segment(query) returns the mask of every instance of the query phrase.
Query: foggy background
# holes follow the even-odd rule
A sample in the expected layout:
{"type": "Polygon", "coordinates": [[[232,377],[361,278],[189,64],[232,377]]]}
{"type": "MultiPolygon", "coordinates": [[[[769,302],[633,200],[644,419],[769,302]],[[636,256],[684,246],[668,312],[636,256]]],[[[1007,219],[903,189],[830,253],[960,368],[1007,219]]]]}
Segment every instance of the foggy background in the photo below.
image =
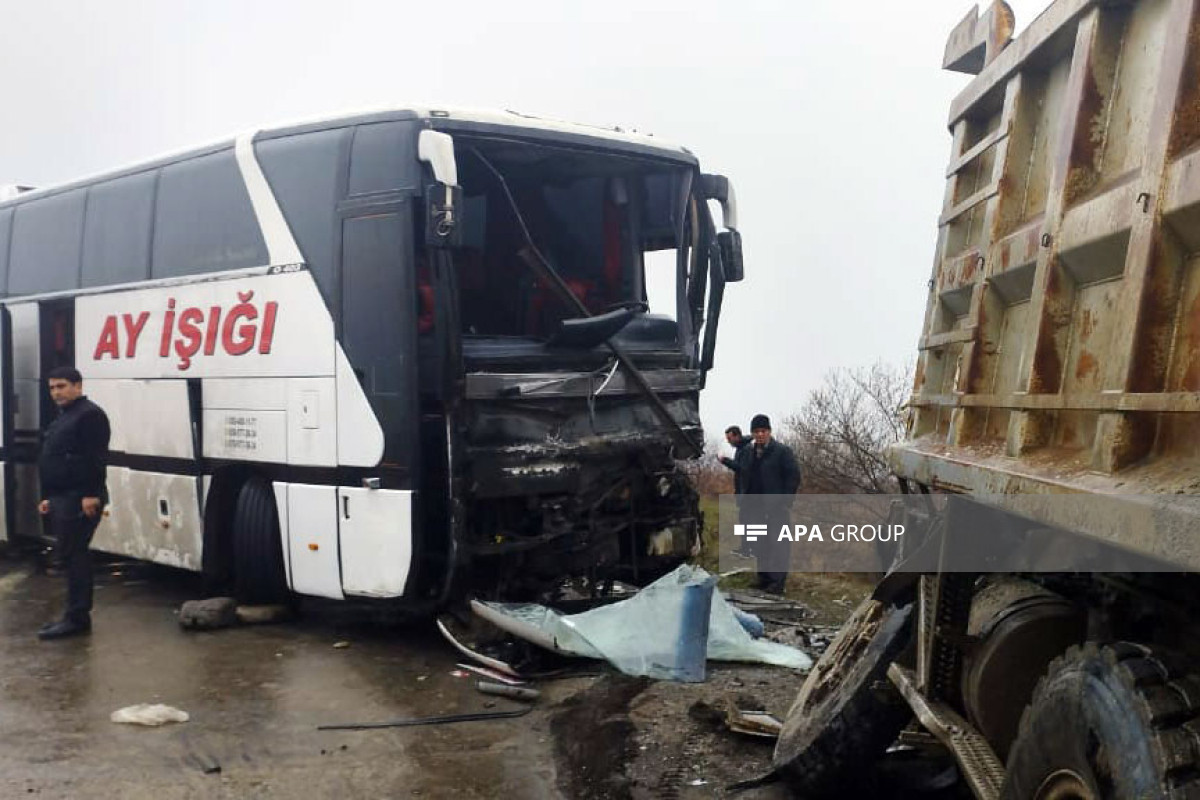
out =
{"type": "MultiPolygon", "coordinates": [[[[945,122],[951,101],[970,77],[939,70],[947,34],[971,7],[970,0],[750,2],[491,2],[464,0],[454,3],[341,2],[337,3],[207,1],[193,4],[130,2],[32,4],[3,0],[0,9],[0,182],[47,186],[290,119],[333,114],[366,106],[428,105],[504,108],[585,123],[634,129],[685,145],[699,157],[704,170],[729,175],[737,190],[748,278],[727,288],[714,369],[701,404],[709,437],[760,412],[782,421],[831,368],[912,362],[923,316],[950,144],[945,122]]],[[[1020,31],[1049,4],[1047,0],[1010,0],[1020,31]]]]}

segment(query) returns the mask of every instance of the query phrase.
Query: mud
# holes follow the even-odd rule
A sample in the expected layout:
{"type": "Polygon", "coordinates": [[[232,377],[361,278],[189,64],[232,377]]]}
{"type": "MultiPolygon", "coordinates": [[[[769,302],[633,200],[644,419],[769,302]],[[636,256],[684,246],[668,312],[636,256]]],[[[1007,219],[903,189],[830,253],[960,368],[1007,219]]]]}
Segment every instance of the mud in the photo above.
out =
{"type": "MultiPolygon", "coordinates": [[[[784,717],[803,677],[778,668],[712,664],[705,684],[685,685],[629,678],[582,661],[580,671],[536,684],[543,698],[521,718],[428,727],[322,732],[316,726],[519,708],[519,702],[477,694],[473,678],[454,677],[457,655],[425,621],[402,624],[340,604],[305,603],[292,623],[200,632],[181,631],[176,614],[183,601],[204,596],[196,576],[166,568],[119,562],[98,567],[97,605],[92,637],[44,644],[36,639],[37,627],[56,616],[63,596],[62,578],[38,572],[29,560],[0,556],[0,798],[271,798],[392,797],[622,800],[729,797],[728,785],[768,773],[774,742],[731,734],[716,711],[731,704],[784,717]],[[190,713],[190,722],[156,729],[114,725],[108,718],[115,709],[142,702],[169,704],[190,713]]],[[[794,576],[790,594],[813,604],[803,627],[767,625],[785,642],[820,650],[862,587],[832,576],[794,576]]],[[[784,787],[770,784],[737,795],[744,800],[777,800],[790,796],[784,787]]]]}
{"type": "MultiPolygon", "coordinates": [[[[516,702],[477,695],[470,680],[451,677],[455,659],[428,625],[388,626],[365,622],[338,609],[306,608],[302,621],[288,625],[247,627],[208,633],[180,631],[174,612],[182,601],[201,596],[199,584],[187,573],[137,566],[102,570],[92,637],[43,644],[35,638],[37,627],[56,616],[63,593],[61,579],[34,572],[29,562],[0,560],[0,797],[247,798],[367,797],[544,798],[560,796],[548,728],[549,710],[518,719],[443,726],[354,732],[317,732],[317,725],[465,712],[516,707],[516,702]],[[171,704],[191,714],[189,723],[157,729],[139,729],[111,724],[111,711],[140,702],[171,704]],[[350,641],[350,648],[334,649],[338,641],[350,641]]],[[[546,690],[547,709],[557,701],[553,684],[546,690]]]]}

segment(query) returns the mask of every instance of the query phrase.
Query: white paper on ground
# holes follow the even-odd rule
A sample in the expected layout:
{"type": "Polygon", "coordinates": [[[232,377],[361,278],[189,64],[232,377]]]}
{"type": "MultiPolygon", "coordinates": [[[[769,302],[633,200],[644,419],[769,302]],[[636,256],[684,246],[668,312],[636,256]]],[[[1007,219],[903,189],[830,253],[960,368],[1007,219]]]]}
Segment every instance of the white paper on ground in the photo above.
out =
{"type": "Polygon", "coordinates": [[[113,712],[110,718],[113,723],[124,724],[131,724],[154,727],[170,723],[180,723],[189,721],[189,716],[186,712],[170,706],[159,704],[139,704],[123,708],[113,712]]]}

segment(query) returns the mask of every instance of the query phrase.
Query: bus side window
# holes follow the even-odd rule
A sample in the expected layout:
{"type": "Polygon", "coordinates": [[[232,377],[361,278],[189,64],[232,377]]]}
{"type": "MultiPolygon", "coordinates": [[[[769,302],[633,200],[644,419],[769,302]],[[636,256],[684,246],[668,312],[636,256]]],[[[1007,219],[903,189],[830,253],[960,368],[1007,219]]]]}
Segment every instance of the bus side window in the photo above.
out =
{"type": "Polygon", "coordinates": [[[150,275],[149,265],[151,229],[154,210],[154,185],[158,171],[150,171],[97,184],[90,188],[86,213],[82,259],[82,284],[85,288],[146,280],[150,275]]]}
{"type": "Polygon", "coordinates": [[[20,295],[76,289],[79,285],[80,247],[86,189],[75,189],[28,202],[18,207],[14,216],[10,260],[9,295],[20,295]]]}
{"type": "Polygon", "coordinates": [[[247,192],[231,148],[222,151],[172,164],[163,168],[159,185],[154,232],[152,274],[155,278],[180,276],[264,265],[268,264],[268,254],[247,192]]]}
{"type": "Polygon", "coordinates": [[[336,209],[339,199],[339,173],[345,161],[351,129],[344,127],[259,141],[255,146],[259,161],[318,286],[330,303],[337,295],[334,279],[338,219],[336,209]]]}

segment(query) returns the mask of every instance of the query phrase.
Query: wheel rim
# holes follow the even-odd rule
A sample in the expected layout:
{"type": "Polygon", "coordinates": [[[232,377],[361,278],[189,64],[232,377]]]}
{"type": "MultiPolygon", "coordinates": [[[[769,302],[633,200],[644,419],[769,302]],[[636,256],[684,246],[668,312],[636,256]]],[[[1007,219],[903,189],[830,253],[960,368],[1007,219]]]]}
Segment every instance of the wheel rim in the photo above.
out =
{"type": "Polygon", "coordinates": [[[1064,769],[1053,773],[1045,779],[1035,795],[1035,800],[1097,800],[1097,796],[1084,779],[1076,772],[1064,769]]]}

